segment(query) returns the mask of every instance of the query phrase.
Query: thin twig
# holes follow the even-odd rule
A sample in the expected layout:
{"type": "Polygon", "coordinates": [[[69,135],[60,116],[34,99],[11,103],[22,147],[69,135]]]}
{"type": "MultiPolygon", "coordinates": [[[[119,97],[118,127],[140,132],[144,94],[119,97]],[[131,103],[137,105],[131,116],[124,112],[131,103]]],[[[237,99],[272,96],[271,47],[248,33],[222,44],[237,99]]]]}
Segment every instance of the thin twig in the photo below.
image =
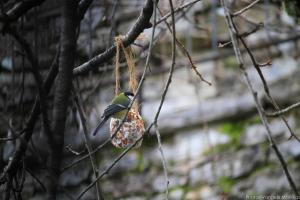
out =
{"type": "Polygon", "coordinates": [[[300,102],[298,102],[294,104],[278,111],[271,113],[265,113],[267,117],[277,117],[281,115],[285,114],[290,111],[299,107],[300,106],[300,102]]]}
{"type": "MultiPolygon", "coordinates": [[[[206,80],[198,70],[193,61],[189,53],[185,47],[177,38],[176,36],[176,43],[177,45],[180,49],[183,54],[184,55],[188,58],[188,62],[189,62],[191,67],[199,78],[200,78],[200,80],[206,83],[210,86],[213,85],[208,81],[206,80]]],[[[169,24],[165,19],[164,21],[167,27],[171,34],[172,34],[172,32],[171,28],[169,24]]],[[[159,8],[158,9],[160,12],[161,15],[162,13],[159,8]]]]}
{"type": "Polygon", "coordinates": [[[25,168],[26,172],[35,180],[36,180],[39,185],[40,185],[44,192],[48,191],[47,190],[42,181],[40,180],[39,179],[39,178],[35,176],[31,170],[27,168],[25,168]]]}
{"type": "MultiPolygon", "coordinates": [[[[82,161],[88,158],[89,158],[90,155],[88,154],[87,154],[83,156],[82,157],[66,166],[61,169],[60,173],[62,173],[76,165],[82,161]]],[[[105,146],[110,142],[111,138],[108,138],[108,139],[96,148],[89,153],[92,155],[99,151],[101,149],[105,146]]]]}
{"type": "Polygon", "coordinates": [[[269,60],[263,63],[257,63],[259,67],[263,67],[272,66],[272,60],[269,60]]]}
{"type": "MultiPolygon", "coordinates": [[[[88,132],[86,124],[86,120],[83,108],[80,104],[78,95],[77,95],[74,87],[73,86],[74,92],[74,98],[75,104],[77,108],[81,122],[83,130],[84,135],[85,145],[88,151],[88,155],[89,155],[92,168],[95,177],[99,176],[98,175],[98,172],[94,159],[93,155],[91,154],[92,150],[91,142],[88,135],[88,132]]],[[[104,199],[102,194],[100,185],[97,181],[96,183],[97,199],[100,200],[104,199]]]]}
{"type": "Polygon", "coordinates": [[[71,153],[77,156],[78,156],[85,152],[85,149],[81,151],[77,151],[73,149],[72,148],[70,145],[67,145],[66,147],[65,145],[65,149],[71,153]]]}
{"type": "Polygon", "coordinates": [[[250,4],[242,9],[236,12],[231,15],[232,17],[236,17],[236,16],[240,15],[251,8],[259,2],[261,0],[256,0],[250,4]]]}
{"type": "Polygon", "coordinates": [[[112,10],[112,12],[110,18],[109,18],[111,22],[111,27],[109,33],[109,39],[107,43],[107,45],[110,45],[110,43],[113,37],[114,34],[115,36],[117,29],[116,31],[117,26],[116,28],[117,22],[116,24],[115,16],[117,9],[117,8],[119,4],[119,0],[115,0],[112,10]]]}
{"type": "Polygon", "coordinates": [[[168,172],[167,165],[163,150],[162,148],[161,137],[157,124],[154,124],[155,131],[157,138],[158,144],[158,148],[161,155],[161,158],[163,169],[166,182],[166,192],[165,190],[166,195],[166,199],[168,199],[169,189],[169,181],[170,183],[168,176],[168,172]]]}
{"type": "Polygon", "coordinates": [[[169,74],[164,90],[162,94],[160,103],[157,111],[153,121],[153,125],[154,125],[157,138],[159,147],[159,150],[161,154],[162,163],[164,171],[166,182],[166,199],[168,199],[168,187],[169,185],[168,172],[164,155],[162,148],[162,145],[160,139],[160,134],[158,130],[158,126],[157,121],[166,96],[168,90],[172,80],[174,69],[174,68],[176,61],[176,34],[175,21],[174,10],[172,0],[169,0],[170,10],[171,10],[172,22],[172,30],[170,30],[172,34],[172,61],[170,69],[169,74]]]}
{"type": "MultiPolygon", "coordinates": [[[[180,11],[186,8],[187,7],[188,7],[202,0],[193,0],[195,1],[188,2],[175,9],[173,9],[174,14],[175,13],[180,11]]],[[[166,14],[155,23],[155,25],[157,25],[163,21],[164,21],[170,17],[171,15],[172,17],[172,11],[166,14]]]]}
{"type": "MultiPolygon", "coordinates": [[[[258,23],[257,25],[256,23],[254,28],[250,30],[240,34],[239,36],[244,37],[246,37],[262,29],[263,27],[264,29],[264,24],[262,23],[258,23]]],[[[222,48],[230,44],[231,44],[231,40],[229,40],[229,41],[221,43],[218,44],[218,47],[221,48],[222,48]]]]}

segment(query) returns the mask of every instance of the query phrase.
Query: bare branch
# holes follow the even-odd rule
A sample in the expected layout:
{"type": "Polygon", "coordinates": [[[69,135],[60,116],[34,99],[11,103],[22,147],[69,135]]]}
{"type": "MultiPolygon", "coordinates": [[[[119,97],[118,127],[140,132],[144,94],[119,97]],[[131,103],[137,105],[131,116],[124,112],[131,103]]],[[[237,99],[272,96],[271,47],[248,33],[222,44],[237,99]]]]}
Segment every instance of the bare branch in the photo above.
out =
{"type": "MultiPolygon", "coordinates": [[[[152,26],[149,22],[152,15],[153,9],[153,1],[151,0],[147,0],[145,5],[141,12],[141,13],[134,25],[131,28],[122,41],[125,48],[126,47],[133,43],[134,43],[135,39],[142,33],[144,29],[149,28],[152,26]]],[[[73,70],[74,75],[78,75],[86,72],[106,62],[115,55],[116,51],[116,47],[117,46],[113,45],[111,47],[104,52],[96,56],[90,60],[83,64],[77,67],[73,70]]]]}

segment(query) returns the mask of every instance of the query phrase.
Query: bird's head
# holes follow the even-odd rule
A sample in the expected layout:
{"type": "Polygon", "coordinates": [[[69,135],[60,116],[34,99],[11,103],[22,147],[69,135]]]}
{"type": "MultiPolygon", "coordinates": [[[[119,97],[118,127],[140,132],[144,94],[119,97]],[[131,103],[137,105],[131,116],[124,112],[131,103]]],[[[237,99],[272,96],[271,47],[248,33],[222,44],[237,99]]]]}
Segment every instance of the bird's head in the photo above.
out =
{"type": "Polygon", "coordinates": [[[128,106],[131,101],[133,100],[134,94],[132,92],[128,91],[124,92],[122,92],[118,95],[112,100],[111,104],[120,104],[126,106],[128,106]]]}
{"type": "Polygon", "coordinates": [[[131,101],[133,99],[134,95],[131,91],[126,91],[125,90],[124,95],[130,99],[131,101]]]}

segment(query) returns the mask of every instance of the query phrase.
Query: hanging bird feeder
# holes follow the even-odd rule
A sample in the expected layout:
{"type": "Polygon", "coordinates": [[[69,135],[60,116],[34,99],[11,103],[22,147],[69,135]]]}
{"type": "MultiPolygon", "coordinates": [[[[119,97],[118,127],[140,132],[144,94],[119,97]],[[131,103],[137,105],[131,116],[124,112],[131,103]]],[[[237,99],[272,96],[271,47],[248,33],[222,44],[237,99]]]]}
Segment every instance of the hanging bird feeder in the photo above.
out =
{"type": "MultiPolygon", "coordinates": [[[[131,109],[128,113],[126,121],[123,124],[119,130],[113,138],[113,135],[119,126],[122,122],[122,119],[112,118],[111,117],[110,126],[110,132],[112,139],[111,141],[114,146],[121,148],[126,148],[130,146],[136,142],[140,137],[142,137],[145,131],[144,124],[144,122],[142,118],[139,113],[132,110],[131,109]]],[[[135,147],[137,148],[141,146],[142,140],[142,138],[136,145],[135,147]]]]}

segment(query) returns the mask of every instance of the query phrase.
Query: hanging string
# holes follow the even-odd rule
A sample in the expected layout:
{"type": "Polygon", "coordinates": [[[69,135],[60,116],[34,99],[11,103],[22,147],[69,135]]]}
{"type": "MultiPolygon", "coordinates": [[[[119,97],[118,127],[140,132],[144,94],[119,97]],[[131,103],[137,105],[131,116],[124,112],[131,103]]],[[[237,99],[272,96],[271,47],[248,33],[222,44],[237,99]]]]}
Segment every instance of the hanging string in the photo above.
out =
{"type": "Polygon", "coordinates": [[[116,52],[115,65],[115,73],[114,71],[115,75],[115,95],[118,95],[120,91],[120,48],[121,38],[119,37],[115,37],[116,52]]]}
{"type": "MultiPolygon", "coordinates": [[[[120,63],[120,46],[125,56],[126,62],[128,67],[129,81],[129,89],[134,93],[136,93],[138,84],[137,77],[136,67],[135,65],[134,56],[132,52],[132,50],[130,46],[126,48],[124,46],[122,42],[122,36],[117,36],[116,38],[115,36],[116,52],[116,64],[115,68],[116,82],[116,86],[115,90],[116,96],[119,92],[120,88],[120,74],[119,70],[120,66],[119,61],[120,63]]],[[[137,113],[138,111],[138,103],[139,102],[135,101],[132,107],[137,113]]]]}

